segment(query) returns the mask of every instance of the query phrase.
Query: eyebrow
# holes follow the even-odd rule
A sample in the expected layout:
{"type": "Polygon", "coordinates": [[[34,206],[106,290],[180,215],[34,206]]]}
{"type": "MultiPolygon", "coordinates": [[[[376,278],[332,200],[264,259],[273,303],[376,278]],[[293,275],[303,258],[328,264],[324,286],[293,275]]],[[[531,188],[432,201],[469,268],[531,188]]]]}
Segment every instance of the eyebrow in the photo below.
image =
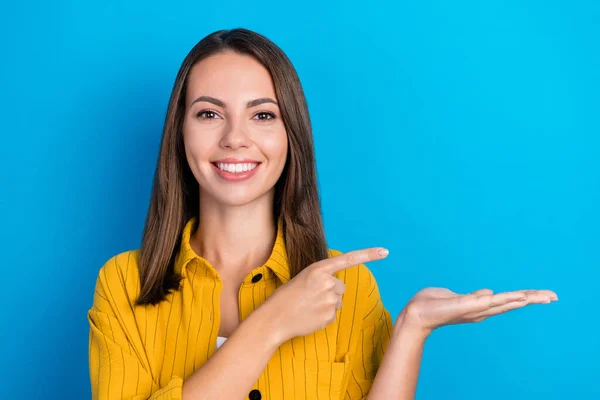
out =
{"type": "MultiPolygon", "coordinates": [[[[209,96],[200,96],[193,101],[190,106],[197,102],[203,101],[211,103],[223,108],[227,108],[224,102],[216,98],[209,96]]],[[[266,103],[272,103],[278,106],[277,102],[271,98],[267,97],[255,99],[247,102],[247,108],[255,107],[255,106],[266,103]]]]}

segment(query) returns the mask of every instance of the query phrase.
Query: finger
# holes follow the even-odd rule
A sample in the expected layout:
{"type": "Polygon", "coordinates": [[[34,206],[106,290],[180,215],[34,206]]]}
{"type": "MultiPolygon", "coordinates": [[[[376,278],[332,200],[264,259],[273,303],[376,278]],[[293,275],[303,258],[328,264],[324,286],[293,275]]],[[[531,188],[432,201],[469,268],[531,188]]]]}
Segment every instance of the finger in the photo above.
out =
{"type": "Polygon", "coordinates": [[[338,296],[338,302],[336,306],[336,310],[341,309],[342,305],[342,300],[340,296],[338,296]]]}
{"type": "Polygon", "coordinates": [[[315,268],[319,268],[328,273],[333,274],[339,271],[356,265],[363,264],[367,262],[379,260],[385,258],[387,255],[387,249],[379,247],[361,250],[357,250],[322,260],[314,264],[315,268]]]}
{"type": "Polygon", "coordinates": [[[514,301],[505,304],[490,308],[487,310],[478,313],[473,316],[473,319],[477,321],[482,318],[486,318],[490,316],[501,314],[519,308],[521,308],[527,305],[532,304],[529,298],[525,298],[527,299],[514,301]]]}
{"type": "Polygon", "coordinates": [[[544,295],[528,296],[527,299],[514,301],[503,305],[491,308],[482,312],[478,313],[472,317],[476,320],[479,320],[481,318],[486,318],[495,315],[502,314],[515,309],[520,308],[533,304],[546,304],[552,302],[544,295]]]}
{"type": "Polygon", "coordinates": [[[337,278],[334,276],[332,276],[332,279],[334,279],[335,285],[332,290],[333,290],[334,293],[338,295],[342,295],[345,291],[346,287],[345,283],[341,280],[337,278]]]}
{"type": "Polygon", "coordinates": [[[496,294],[479,294],[477,295],[473,294],[460,297],[459,301],[464,312],[482,312],[494,307],[503,305],[513,301],[522,301],[528,298],[525,293],[518,291],[516,292],[507,292],[496,294]]]}
{"type": "Polygon", "coordinates": [[[490,296],[480,296],[482,307],[486,301],[487,303],[487,308],[491,308],[504,305],[514,301],[526,301],[526,304],[533,304],[548,303],[557,298],[553,291],[542,290],[519,290],[521,291],[506,292],[497,294],[490,296]]]}
{"type": "Polygon", "coordinates": [[[529,297],[539,298],[543,298],[547,299],[551,301],[555,301],[559,299],[556,293],[550,290],[533,290],[529,289],[531,290],[523,290],[524,293],[529,297]]]}
{"type": "Polygon", "coordinates": [[[490,316],[501,314],[515,309],[524,307],[533,304],[546,304],[558,299],[555,292],[547,290],[524,290],[520,291],[526,296],[520,300],[513,301],[505,304],[492,307],[476,314],[472,317],[475,322],[478,322],[490,316]]]}

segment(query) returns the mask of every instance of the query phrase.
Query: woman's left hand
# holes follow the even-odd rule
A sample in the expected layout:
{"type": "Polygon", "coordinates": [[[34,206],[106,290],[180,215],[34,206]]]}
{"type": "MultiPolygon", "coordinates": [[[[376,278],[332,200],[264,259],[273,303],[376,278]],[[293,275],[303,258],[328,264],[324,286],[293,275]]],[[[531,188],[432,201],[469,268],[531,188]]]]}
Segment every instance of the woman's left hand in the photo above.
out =
{"type": "Polygon", "coordinates": [[[399,317],[400,321],[406,326],[416,327],[427,335],[440,326],[455,324],[479,322],[491,316],[503,313],[532,304],[544,304],[558,300],[556,293],[549,290],[524,290],[494,294],[490,289],[483,289],[464,295],[458,294],[444,288],[432,288],[422,289],[411,299],[399,317]]]}

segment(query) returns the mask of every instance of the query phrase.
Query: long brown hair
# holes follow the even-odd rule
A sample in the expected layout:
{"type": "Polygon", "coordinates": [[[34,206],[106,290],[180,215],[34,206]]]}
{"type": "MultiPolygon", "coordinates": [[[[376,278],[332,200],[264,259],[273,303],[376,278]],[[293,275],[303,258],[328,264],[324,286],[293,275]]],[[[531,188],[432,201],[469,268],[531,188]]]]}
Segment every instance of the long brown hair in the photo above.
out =
{"type": "Polygon", "coordinates": [[[322,219],[317,183],[316,165],[311,124],[305,97],[296,70],[284,52],[270,40],[262,35],[247,29],[239,28],[230,30],[219,30],[205,37],[192,48],[183,61],[175,79],[165,119],[157,165],[155,171],[149,208],[143,233],[139,259],[140,293],[136,305],[156,304],[163,300],[173,290],[178,290],[182,276],[175,273],[174,264],[181,242],[181,234],[186,223],[192,216],[199,217],[199,186],[189,167],[185,156],[182,129],[185,112],[185,98],[188,76],[193,66],[208,56],[225,51],[231,51],[254,57],[270,72],[289,143],[286,163],[281,176],[275,186],[274,207],[274,221],[282,219],[282,223],[290,271],[292,278],[310,264],[328,257],[328,253],[322,219]]]}

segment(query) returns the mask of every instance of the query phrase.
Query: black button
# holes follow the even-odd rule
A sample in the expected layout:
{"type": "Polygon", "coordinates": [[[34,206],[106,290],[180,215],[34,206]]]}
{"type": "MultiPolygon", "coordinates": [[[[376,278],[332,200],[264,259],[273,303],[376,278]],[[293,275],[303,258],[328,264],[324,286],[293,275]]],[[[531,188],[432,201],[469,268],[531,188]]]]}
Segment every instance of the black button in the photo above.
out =
{"type": "Polygon", "coordinates": [[[260,391],[256,389],[253,389],[249,394],[249,399],[252,400],[261,400],[262,396],[260,391]]]}
{"type": "Polygon", "coordinates": [[[254,283],[255,283],[261,280],[262,276],[261,272],[260,274],[259,272],[257,275],[253,276],[252,281],[254,283]]]}

